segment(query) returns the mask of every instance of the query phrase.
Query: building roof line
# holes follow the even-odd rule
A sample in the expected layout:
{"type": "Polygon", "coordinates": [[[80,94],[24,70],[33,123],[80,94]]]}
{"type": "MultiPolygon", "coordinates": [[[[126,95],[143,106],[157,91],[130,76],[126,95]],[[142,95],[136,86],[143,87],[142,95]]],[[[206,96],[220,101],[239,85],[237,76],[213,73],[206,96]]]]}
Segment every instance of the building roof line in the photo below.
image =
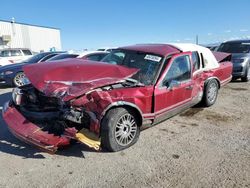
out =
{"type": "Polygon", "coordinates": [[[37,25],[33,24],[29,24],[21,22],[14,22],[0,19],[0,23],[1,22],[13,23],[18,24],[30,26],[39,27],[45,28],[52,29],[60,30],[60,28],[45,26],[37,25]]]}

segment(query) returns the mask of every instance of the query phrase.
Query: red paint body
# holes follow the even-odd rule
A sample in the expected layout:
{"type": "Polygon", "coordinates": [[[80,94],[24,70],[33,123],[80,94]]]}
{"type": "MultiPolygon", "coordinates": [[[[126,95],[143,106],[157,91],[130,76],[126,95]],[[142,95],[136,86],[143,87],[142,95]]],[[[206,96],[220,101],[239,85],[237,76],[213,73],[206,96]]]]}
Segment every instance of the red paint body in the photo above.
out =
{"type": "MultiPolygon", "coordinates": [[[[189,55],[191,60],[191,53],[187,52],[183,53],[179,50],[169,45],[137,45],[122,48],[122,49],[139,51],[156,54],[166,57],[171,57],[170,62],[165,66],[154,85],[141,87],[122,88],[109,90],[102,90],[98,88],[121,82],[126,78],[130,77],[135,74],[138,70],[115,65],[79,60],[71,60],[57,63],[49,64],[44,63],[35,65],[31,65],[24,68],[25,73],[34,87],[49,96],[59,98],[63,101],[68,101],[73,108],[83,108],[88,112],[97,115],[91,120],[90,130],[98,134],[100,133],[100,123],[103,117],[110,108],[118,106],[128,106],[135,109],[140,117],[142,124],[146,122],[152,125],[163,120],[176,110],[180,111],[199,102],[201,96],[203,91],[206,80],[213,78],[217,79],[221,86],[227,83],[231,80],[232,66],[231,62],[225,62],[221,63],[219,68],[214,69],[207,71],[201,71],[197,73],[192,73],[192,79],[171,90],[165,87],[161,86],[161,82],[165,74],[168,70],[174,58],[184,54],[189,55]]],[[[5,120],[14,134],[40,147],[45,146],[53,146],[53,152],[58,147],[69,144],[69,138],[66,136],[58,137],[39,131],[37,126],[31,123],[22,116],[15,108],[10,106],[3,110],[5,120]]]]}

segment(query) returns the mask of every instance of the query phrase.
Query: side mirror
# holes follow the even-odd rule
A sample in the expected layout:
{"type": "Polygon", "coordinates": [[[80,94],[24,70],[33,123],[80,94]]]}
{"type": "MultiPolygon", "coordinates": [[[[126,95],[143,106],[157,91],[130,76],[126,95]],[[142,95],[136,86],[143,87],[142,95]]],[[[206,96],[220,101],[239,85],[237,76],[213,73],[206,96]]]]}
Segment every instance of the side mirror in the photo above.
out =
{"type": "Polygon", "coordinates": [[[171,90],[175,87],[181,86],[180,85],[180,81],[175,80],[171,80],[173,81],[170,81],[168,88],[170,90],[171,90]]]}

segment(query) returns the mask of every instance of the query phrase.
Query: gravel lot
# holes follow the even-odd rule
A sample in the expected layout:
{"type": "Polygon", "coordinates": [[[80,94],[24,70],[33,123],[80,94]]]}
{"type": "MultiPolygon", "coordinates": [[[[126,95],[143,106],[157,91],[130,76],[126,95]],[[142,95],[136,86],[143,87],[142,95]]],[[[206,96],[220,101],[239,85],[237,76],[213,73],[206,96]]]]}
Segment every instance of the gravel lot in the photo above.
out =
{"type": "MultiPolygon", "coordinates": [[[[94,152],[80,144],[76,144],[69,148],[59,152],[55,155],[47,154],[21,142],[11,135],[1,117],[0,122],[0,187],[250,187],[250,83],[233,82],[229,84],[221,90],[216,104],[209,108],[204,109],[200,108],[193,108],[150,129],[143,131],[137,144],[126,150],[115,153],[94,152]]],[[[11,97],[10,89],[3,89],[0,89],[0,106],[11,97]]]]}

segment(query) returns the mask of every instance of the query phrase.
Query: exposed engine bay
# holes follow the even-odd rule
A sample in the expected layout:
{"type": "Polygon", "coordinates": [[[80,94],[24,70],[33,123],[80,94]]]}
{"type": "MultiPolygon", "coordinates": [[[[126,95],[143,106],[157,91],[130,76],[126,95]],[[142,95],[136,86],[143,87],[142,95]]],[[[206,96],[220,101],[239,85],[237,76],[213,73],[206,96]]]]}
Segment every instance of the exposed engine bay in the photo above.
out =
{"type": "Polygon", "coordinates": [[[16,91],[13,92],[13,101],[17,109],[29,120],[37,125],[40,125],[43,131],[47,131],[51,134],[55,135],[60,136],[64,133],[65,129],[69,127],[74,127],[78,131],[83,128],[89,128],[90,116],[82,109],[75,109],[69,106],[69,103],[63,102],[59,99],[54,97],[48,97],[30,85],[26,86],[19,88],[15,88],[16,91]]]}

